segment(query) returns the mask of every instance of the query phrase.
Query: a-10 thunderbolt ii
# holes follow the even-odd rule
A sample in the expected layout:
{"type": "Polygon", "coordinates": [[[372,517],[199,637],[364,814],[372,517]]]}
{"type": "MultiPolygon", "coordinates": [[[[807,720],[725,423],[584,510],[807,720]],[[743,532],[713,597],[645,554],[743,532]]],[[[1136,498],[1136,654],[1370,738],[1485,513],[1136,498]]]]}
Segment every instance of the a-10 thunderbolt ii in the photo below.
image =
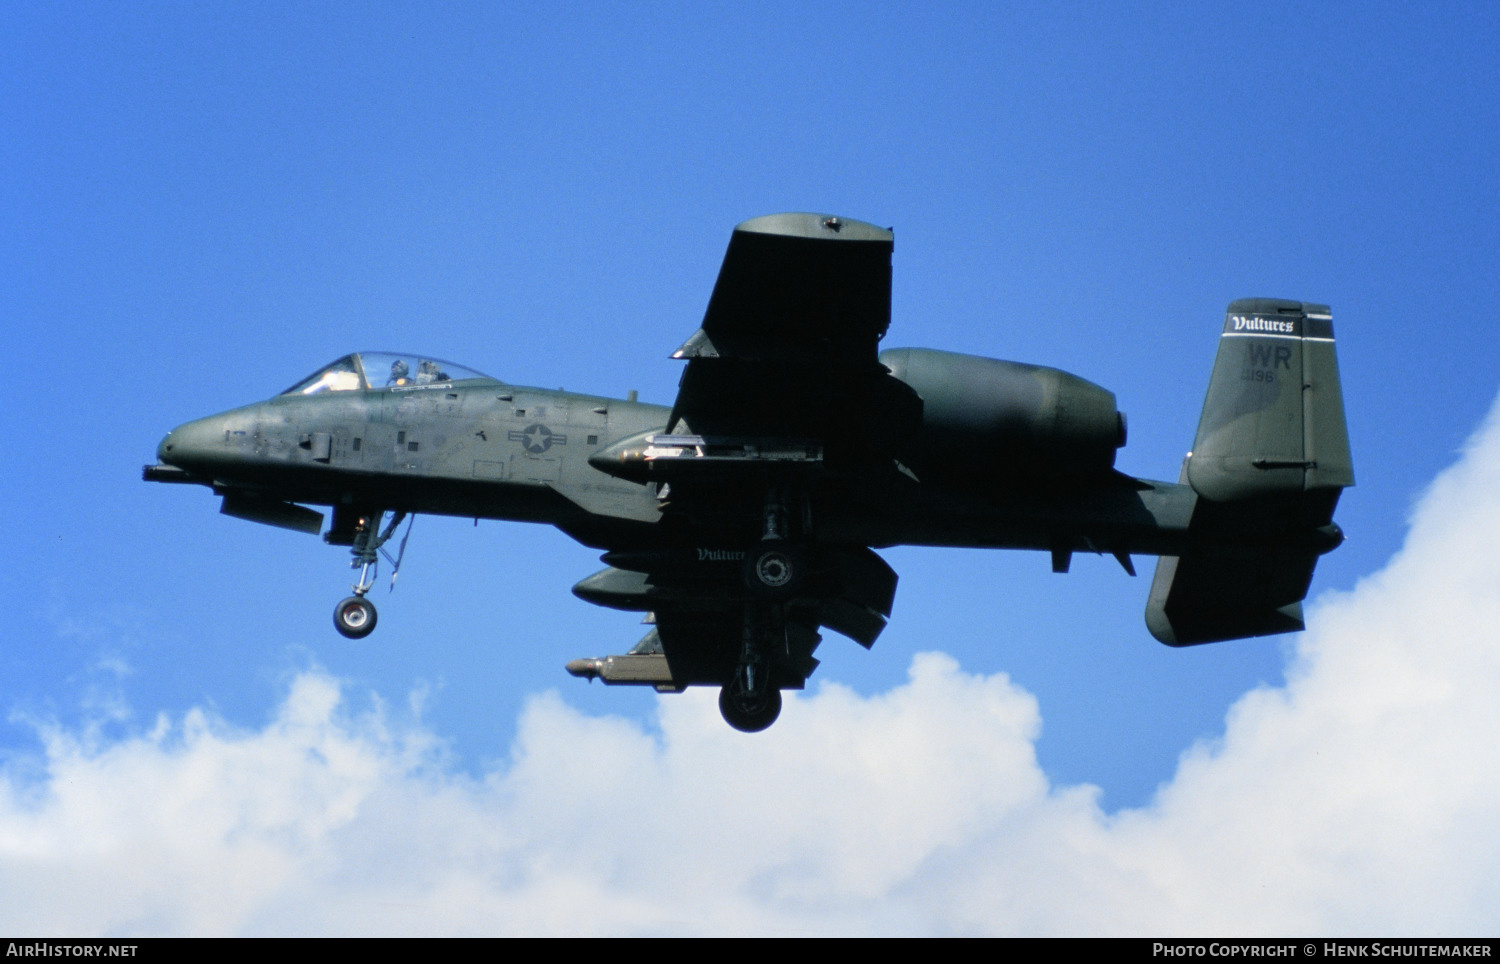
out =
{"type": "Polygon", "coordinates": [[[1295,301],[1250,298],[1230,304],[1196,437],[1176,483],[1131,478],[1113,468],[1127,425],[1112,392],[1058,369],[926,349],[879,350],[890,316],[892,232],[825,214],[780,214],[747,221],[734,230],[702,323],[673,355],[687,363],[672,407],[516,386],[422,355],[364,352],[343,357],[269,400],[187,423],[167,434],[145,479],[208,485],[228,515],[317,534],[325,517],[307,505],[332,507],[325,543],[350,547],[360,580],[333,613],[338,632],[359,639],[375,628],[376,611],[366,596],[382,546],[415,513],[548,523],[602,553],[607,567],[576,584],[574,595],[600,606],[645,612],[650,632],[626,654],[569,662],[573,675],[673,692],[694,685],[719,686],[722,715],[737,730],[761,731],[781,712],[781,690],[803,688],[825,627],[870,647],[891,615],[898,577],[874,549],[901,544],[1041,550],[1064,573],[1074,552],[1110,553],[1133,576],[1133,554],[1160,555],[1146,608],[1146,624],[1157,640],[1178,646],[1301,630],[1301,608],[1317,559],[1344,539],[1332,516],[1341,491],[1353,480],[1329,308],[1295,301]]]}

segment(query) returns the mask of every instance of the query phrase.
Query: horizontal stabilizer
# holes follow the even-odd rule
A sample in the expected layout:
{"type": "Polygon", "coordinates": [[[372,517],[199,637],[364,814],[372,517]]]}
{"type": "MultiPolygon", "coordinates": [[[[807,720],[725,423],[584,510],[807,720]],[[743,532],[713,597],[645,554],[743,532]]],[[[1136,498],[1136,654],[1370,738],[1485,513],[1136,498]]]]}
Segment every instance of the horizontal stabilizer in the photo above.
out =
{"type": "Polygon", "coordinates": [[[1301,601],[1306,595],[1316,560],[1315,554],[1271,553],[1263,547],[1241,547],[1236,550],[1193,551],[1182,557],[1163,557],[1158,564],[1147,608],[1147,625],[1153,636],[1167,645],[1182,646],[1299,631],[1304,630],[1301,601]]]}

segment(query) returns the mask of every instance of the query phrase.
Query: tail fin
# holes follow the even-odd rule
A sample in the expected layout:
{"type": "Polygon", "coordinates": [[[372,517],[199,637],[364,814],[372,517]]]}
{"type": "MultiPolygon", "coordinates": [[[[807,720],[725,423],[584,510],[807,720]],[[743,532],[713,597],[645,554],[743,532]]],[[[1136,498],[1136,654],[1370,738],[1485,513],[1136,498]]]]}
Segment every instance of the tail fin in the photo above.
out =
{"type": "Polygon", "coordinates": [[[1331,319],[1328,306],[1270,299],[1243,299],[1230,304],[1193,450],[1183,464],[1182,478],[1198,495],[1184,555],[1159,560],[1146,612],[1148,628],[1162,642],[1177,646],[1302,630],[1301,606],[1318,556],[1338,546],[1344,537],[1332,518],[1341,490],[1354,484],[1331,319]]]}

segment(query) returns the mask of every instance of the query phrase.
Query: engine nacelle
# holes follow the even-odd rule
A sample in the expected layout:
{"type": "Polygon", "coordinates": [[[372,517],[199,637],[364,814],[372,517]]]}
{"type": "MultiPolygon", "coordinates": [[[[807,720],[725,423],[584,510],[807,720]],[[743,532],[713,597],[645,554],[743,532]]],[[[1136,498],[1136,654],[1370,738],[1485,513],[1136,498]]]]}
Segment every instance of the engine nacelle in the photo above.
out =
{"type": "Polygon", "coordinates": [[[1076,376],[1053,368],[927,349],[889,349],[879,359],[900,380],[916,391],[923,399],[922,434],[918,447],[923,465],[914,467],[923,478],[938,478],[988,490],[1011,479],[1076,477],[1109,470],[1126,437],[1125,418],[1117,409],[1114,393],[1076,376]]]}

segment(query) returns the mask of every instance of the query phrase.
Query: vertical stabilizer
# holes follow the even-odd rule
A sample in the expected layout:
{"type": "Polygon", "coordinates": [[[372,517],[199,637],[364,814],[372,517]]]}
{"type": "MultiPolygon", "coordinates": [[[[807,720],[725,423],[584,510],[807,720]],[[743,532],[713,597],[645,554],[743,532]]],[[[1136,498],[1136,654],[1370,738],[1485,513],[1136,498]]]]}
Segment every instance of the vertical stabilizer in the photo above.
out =
{"type": "Polygon", "coordinates": [[[1182,477],[1198,495],[1185,553],[1159,561],[1147,609],[1147,626],[1163,643],[1182,645],[1300,630],[1302,606],[1317,558],[1341,543],[1344,536],[1331,519],[1341,491],[1354,483],[1330,312],[1328,306],[1272,299],[1243,299],[1230,304],[1193,449],[1184,463],[1182,477]]]}
{"type": "Polygon", "coordinates": [[[1243,299],[1229,305],[1208,393],[1188,466],[1188,480],[1199,496],[1222,502],[1270,494],[1345,487],[1354,484],[1335,350],[1331,315],[1327,306],[1269,299],[1243,299]]]}

